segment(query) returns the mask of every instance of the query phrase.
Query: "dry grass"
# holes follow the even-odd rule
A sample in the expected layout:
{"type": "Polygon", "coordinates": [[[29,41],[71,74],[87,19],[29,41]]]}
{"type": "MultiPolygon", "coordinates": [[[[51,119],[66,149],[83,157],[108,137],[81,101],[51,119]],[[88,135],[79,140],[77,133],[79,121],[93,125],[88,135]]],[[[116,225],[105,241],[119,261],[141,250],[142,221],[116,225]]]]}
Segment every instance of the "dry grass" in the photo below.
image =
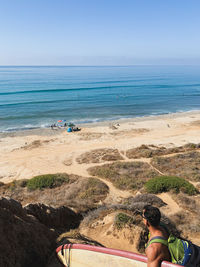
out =
{"type": "Polygon", "coordinates": [[[81,221],[81,226],[83,227],[87,227],[91,224],[92,224],[94,220],[103,218],[105,216],[111,212],[111,208],[109,208],[106,206],[101,206],[93,210],[91,210],[84,214],[84,218],[82,222],[81,221]]]}
{"type": "Polygon", "coordinates": [[[121,213],[119,213],[115,216],[114,223],[115,226],[118,230],[131,225],[135,223],[136,221],[136,220],[135,216],[129,216],[128,214],[120,212],[121,213]]]}
{"type": "Polygon", "coordinates": [[[123,157],[122,157],[117,149],[97,149],[90,151],[83,154],[79,156],[76,160],[79,164],[88,163],[99,163],[107,161],[112,161],[123,160],[123,157]]]}
{"type": "Polygon", "coordinates": [[[170,175],[182,177],[189,180],[194,181],[200,181],[200,153],[196,152],[191,152],[189,153],[176,155],[171,157],[157,157],[153,159],[152,158],[151,164],[166,175],[170,175]]]}
{"type": "Polygon", "coordinates": [[[26,143],[25,146],[23,146],[19,148],[13,150],[13,151],[21,149],[27,150],[31,150],[39,147],[43,145],[43,144],[47,144],[47,143],[55,141],[55,139],[51,139],[49,140],[35,140],[29,144],[26,143]]]}
{"type": "Polygon", "coordinates": [[[198,215],[196,215],[191,212],[184,210],[173,215],[170,219],[173,221],[177,228],[181,233],[182,238],[189,239],[191,238],[191,232],[192,234],[194,233],[199,234],[200,232],[200,216],[198,215]]]}
{"type": "Polygon", "coordinates": [[[96,166],[88,169],[88,171],[91,175],[96,176],[110,180],[117,188],[124,190],[130,190],[141,189],[146,181],[149,179],[154,177],[158,175],[158,173],[151,168],[149,164],[141,162],[114,162],[116,163],[109,164],[105,164],[101,166],[96,166]]]}
{"type": "Polygon", "coordinates": [[[125,213],[133,218],[134,218],[134,224],[136,225],[140,225],[142,221],[141,216],[142,211],[145,205],[150,204],[152,204],[158,207],[160,207],[166,205],[163,201],[156,196],[149,194],[142,194],[135,197],[131,197],[127,199],[125,199],[123,204],[118,204],[104,205],[90,211],[84,215],[84,219],[81,223],[82,226],[87,227],[91,224],[96,220],[103,220],[103,218],[109,214],[110,214],[117,211],[120,212],[125,213]]]}
{"type": "Polygon", "coordinates": [[[181,194],[174,194],[172,195],[173,199],[177,202],[179,206],[185,210],[191,211],[195,213],[199,213],[198,212],[200,208],[200,204],[199,206],[194,197],[191,197],[183,193],[179,193],[181,194]]]}
{"type": "Polygon", "coordinates": [[[140,158],[150,158],[152,157],[166,155],[175,153],[179,153],[183,152],[192,151],[200,148],[200,144],[197,144],[189,143],[183,146],[171,148],[160,147],[152,146],[142,145],[139,147],[127,150],[126,152],[126,156],[131,159],[140,158]]]}
{"type": "Polygon", "coordinates": [[[148,158],[152,157],[156,155],[163,155],[164,150],[166,150],[166,148],[152,148],[146,145],[141,145],[141,146],[136,148],[130,149],[126,151],[126,155],[129,159],[142,158],[148,158]]]}
{"type": "Polygon", "coordinates": [[[95,209],[90,211],[84,215],[84,218],[82,222],[81,221],[81,226],[86,227],[90,226],[95,220],[103,220],[103,218],[107,216],[107,215],[117,211],[120,212],[127,212],[125,213],[132,217],[135,217],[135,224],[140,224],[141,220],[141,218],[140,214],[145,204],[143,203],[136,203],[133,205],[119,205],[121,204],[113,205],[107,205],[101,206],[95,209]]]}
{"type": "Polygon", "coordinates": [[[88,178],[86,184],[85,182],[83,190],[77,195],[81,199],[90,200],[92,197],[93,199],[93,201],[97,202],[101,200],[103,195],[104,196],[107,195],[109,190],[108,186],[99,180],[95,178],[88,178]]]}
{"type": "Polygon", "coordinates": [[[195,126],[200,126],[200,120],[198,120],[191,122],[190,125],[195,126]]]}
{"type": "Polygon", "coordinates": [[[77,212],[83,211],[94,208],[98,206],[99,201],[103,201],[106,197],[109,190],[108,186],[99,180],[94,178],[84,178],[79,176],[73,175],[68,175],[68,182],[54,188],[43,188],[42,194],[40,189],[32,191],[28,190],[26,186],[21,186],[27,181],[14,181],[11,183],[0,186],[0,195],[10,197],[22,202],[23,206],[29,203],[42,203],[56,207],[64,206],[73,207],[77,212]]]}

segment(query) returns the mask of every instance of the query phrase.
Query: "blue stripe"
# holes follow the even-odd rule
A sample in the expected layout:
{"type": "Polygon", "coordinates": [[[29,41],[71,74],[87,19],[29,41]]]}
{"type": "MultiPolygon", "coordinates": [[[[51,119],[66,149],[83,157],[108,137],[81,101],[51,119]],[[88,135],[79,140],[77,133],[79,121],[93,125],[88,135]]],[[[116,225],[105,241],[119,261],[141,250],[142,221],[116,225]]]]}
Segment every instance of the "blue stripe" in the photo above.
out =
{"type": "Polygon", "coordinates": [[[189,260],[191,256],[192,252],[192,251],[187,241],[184,241],[182,240],[183,245],[184,249],[184,257],[183,261],[181,265],[184,266],[189,260]]]}

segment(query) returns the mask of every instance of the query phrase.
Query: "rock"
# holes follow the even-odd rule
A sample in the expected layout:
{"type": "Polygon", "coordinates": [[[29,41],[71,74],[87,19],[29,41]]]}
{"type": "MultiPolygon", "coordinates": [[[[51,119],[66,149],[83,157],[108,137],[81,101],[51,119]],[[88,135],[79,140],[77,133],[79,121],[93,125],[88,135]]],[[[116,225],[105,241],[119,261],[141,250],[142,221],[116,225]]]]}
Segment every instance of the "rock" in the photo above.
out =
{"type": "Polygon", "coordinates": [[[24,207],[27,213],[36,217],[39,221],[45,225],[50,228],[63,229],[65,229],[65,231],[70,231],[68,230],[76,228],[79,226],[80,220],[83,218],[79,215],[78,215],[73,211],[67,207],[62,206],[56,209],[50,206],[45,205],[40,203],[35,203],[37,204],[29,204],[24,207]]]}
{"type": "Polygon", "coordinates": [[[38,221],[28,215],[22,207],[20,203],[12,199],[6,198],[0,198],[0,249],[1,253],[0,262],[0,266],[13,267],[13,266],[18,267],[41,267],[45,266],[48,258],[56,246],[55,242],[56,234],[38,221]]]}
{"type": "Polygon", "coordinates": [[[48,263],[47,263],[46,267],[63,267],[63,265],[59,260],[57,256],[56,252],[54,252],[49,259],[48,263]]]}
{"type": "Polygon", "coordinates": [[[0,208],[8,210],[12,213],[20,217],[24,217],[26,216],[26,212],[23,209],[21,203],[15,200],[8,197],[1,197],[0,200],[0,208]]]}

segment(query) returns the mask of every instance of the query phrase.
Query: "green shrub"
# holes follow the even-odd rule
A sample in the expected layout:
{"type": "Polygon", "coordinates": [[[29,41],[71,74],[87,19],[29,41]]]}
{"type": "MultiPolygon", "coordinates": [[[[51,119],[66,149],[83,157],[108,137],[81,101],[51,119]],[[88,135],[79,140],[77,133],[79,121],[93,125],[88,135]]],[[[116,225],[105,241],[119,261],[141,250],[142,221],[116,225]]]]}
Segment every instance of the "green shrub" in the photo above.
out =
{"type": "Polygon", "coordinates": [[[26,185],[28,189],[33,190],[40,189],[40,190],[44,188],[52,188],[57,187],[63,184],[63,183],[67,183],[69,182],[69,178],[67,174],[45,174],[47,175],[42,175],[31,178],[33,179],[28,180],[27,185],[26,185]]]}
{"type": "Polygon", "coordinates": [[[172,190],[176,192],[177,193],[181,190],[185,193],[191,195],[193,195],[197,193],[197,189],[190,183],[184,179],[179,177],[173,176],[161,176],[153,178],[146,182],[145,187],[147,191],[147,192],[156,194],[157,193],[166,192],[172,190]]]}
{"type": "Polygon", "coordinates": [[[134,223],[134,219],[126,214],[124,213],[118,213],[115,218],[115,225],[117,228],[118,229],[122,229],[125,225],[129,225],[134,223]]]}

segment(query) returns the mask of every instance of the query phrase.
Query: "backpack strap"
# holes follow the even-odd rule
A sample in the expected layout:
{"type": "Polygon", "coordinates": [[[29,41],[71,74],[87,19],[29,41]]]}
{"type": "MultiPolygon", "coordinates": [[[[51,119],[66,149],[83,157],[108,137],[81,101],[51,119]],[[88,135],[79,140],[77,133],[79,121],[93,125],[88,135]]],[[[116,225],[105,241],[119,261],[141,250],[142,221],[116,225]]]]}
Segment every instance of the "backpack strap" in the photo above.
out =
{"type": "Polygon", "coordinates": [[[153,243],[160,243],[166,246],[168,246],[168,239],[165,238],[161,236],[156,236],[152,238],[151,238],[147,244],[146,243],[145,249],[150,245],[153,243]]]}

